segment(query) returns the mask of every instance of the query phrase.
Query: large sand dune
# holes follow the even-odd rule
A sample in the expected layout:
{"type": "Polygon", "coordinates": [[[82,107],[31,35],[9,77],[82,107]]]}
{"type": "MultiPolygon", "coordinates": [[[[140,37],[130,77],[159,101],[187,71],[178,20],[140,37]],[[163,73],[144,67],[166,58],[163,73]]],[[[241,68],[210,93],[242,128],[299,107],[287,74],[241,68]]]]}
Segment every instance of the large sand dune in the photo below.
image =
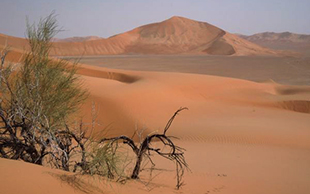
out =
{"type": "MultiPolygon", "coordinates": [[[[229,33],[208,23],[196,21],[181,17],[173,17],[167,20],[139,27],[124,33],[116,35],[106,39],[82,39],[87,41],[81,41],[75,38],[76,42],[68,41],[54,42],[54,46],[50,55],[65,56],[98,55],[131,54],[198,54],[221,55],[282,55],[287,53],[276,51],[258,46],[235,35],[229,33]]],[[[0,45],[2,45],[6,42],[14,48],[23,49],[27,49],[26,41],[21,39],[4,35],[0,35],[0,45]]]]}

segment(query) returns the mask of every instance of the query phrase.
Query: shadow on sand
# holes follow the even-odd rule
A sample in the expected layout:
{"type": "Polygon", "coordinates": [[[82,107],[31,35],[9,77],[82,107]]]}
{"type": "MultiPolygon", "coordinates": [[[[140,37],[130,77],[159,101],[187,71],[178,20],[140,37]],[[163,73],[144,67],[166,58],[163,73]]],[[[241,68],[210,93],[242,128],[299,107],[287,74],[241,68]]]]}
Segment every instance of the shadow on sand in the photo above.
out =
{"type": "Polygon", "coordinates": [[[70,186],[76,190],[80,191],[87,194],[98,193],[104,193],[101,189],[96,186],[95,186],[89,181],[83,180],[82,177],[76,174],[72,175],[64,174],[53,173],[49,172],[48,174],[57,179],[61,181],[61,182],[70,186]]]}

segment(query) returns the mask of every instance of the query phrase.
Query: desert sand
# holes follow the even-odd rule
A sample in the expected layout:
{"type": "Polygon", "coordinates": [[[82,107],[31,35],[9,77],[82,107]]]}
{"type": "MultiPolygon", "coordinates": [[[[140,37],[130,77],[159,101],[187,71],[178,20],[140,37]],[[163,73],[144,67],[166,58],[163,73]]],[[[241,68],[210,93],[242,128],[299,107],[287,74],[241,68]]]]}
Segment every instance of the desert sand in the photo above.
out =
{"type": "MultiPolygon", "coordinates": [[[[169,135],[180,137],[178,143],[187,149],[185,156],[192,171],[185,174],[185,186],[179,191],[174,190],[174,171],[162,172],[147,186],[139,181],[132,181],[126,185],[98,183],[92,178],[83,177],[82,182],[68,177],[73,175],[21,162],[1,159],[1,170],[2,174],[0,183],[7,193],[40,193],[41,189],[50,188],[49,193],[58,193],[62,190],[66,193],[85,193],[84,189],[91,189],[91,193],[101,192],[142,193],[148,191],[152,193],[292,193],[309,193],[310,133],[309,129],[310,123],[309,117],[310,109],[310,86],[286,86],[273,83],[259,83],[237,79],[203,75],[175,73],[145,72],[117,70],[86,66],[81,66],[79,73],[85,81],[85,86],[90,89],[91,97],[83,109],[86,118],[89,113],[91,100],[95,102],[98,109],[98,119],[102,125],[97,132],[109,128],[108,135],[132,135],[136,128],[146,128],[145,133],[161,130],[174,111],[180,107],[188,107],[189,111],[184,111],[177,117],[170,130],[169,135]],[[18,187],[14,186],[16,179],[23,183],[18,187]]],[[[173,170],[173,165],[163,160],[157,159],[158,167],[173,170]]],[[[147,182],[147,172],[142,175],[142,182],[147,182]]]]}
{"type": "MultiPolygon", "coordinates": [[[[147,56],[118,56],[86,58],[81,61],[95,66],[81,64],[78,73],[83,81],[84,87],[89,88],[90,96],[80,114],[85,120],[90,120],[91,104],[96,103],[97,119],[101,125],[96,127],[94,134],[99,138],[103,135],[108,136],[125,135],[132,136],[136,129],[143,129],[145,134],[161,131],[172,114],[180,107],[186,107],[190,110],[181,112],[176,118],[167,134],[178,137],[177,143],[186,149],[185,157],[191,170],[186,173],[184,178],[185,184],[179,191],[174,189],[175,181],[174,164],[155,156],[157,167],[164,170],[155,171],[151,182],[147,171],[141,173],[141,179],[128,181],[125,185],[91,177],[81,176],[23,162],[0,159],[0,183],[1,193],[9,194],[26,193],[73,193],[188,193],[259,194],[264,193],[273,194],[310,193],[310,88],[307,75],[309,70],[307,59],[301,58],[235,57],[212,56],[204,57],[199,55],[147,56]],[[117,64],[119,69],[105,68],[104,64],[110,67],[117,64]],[[122,70],[127,64],[127,60],[129,65],[127,70],[122,70]]],[[[177,49],[166,48],[167,53],[179,52],[198,53],[239,55],[278,54],[277,52],[257,46],[210,25],[178,17],[174,17],[166,21],[141,27],[129,32],[108,39],[89,41],[91,55],[104,52],[123,53],[126,49],[137,52],[141,49],[147,53],[157,52],[158,46],[151,47],[141,44],[151,41],[168,43],[177,49]],[[202,34],[178,34],[184,23],[193,27],[205,29],[202,34]],[[199,37],[208,32],[212,38],[201,44],[186,37],[199,37]],[[179,36],[169,36],[169,40],[163,34],[171,34],[170,30],[179,36]],[[190,43],[197,45],[196,49],[191,49],[190,43]],[[95,47],[101,40],[103,47],[95,47]],[[155,31],[156,36],[149,37],[155,31]],[[237,41],[240,47],[233,44],[237,41]]],[[[64,52],[63,55],[80,54],[79,43],[69,43],[54,44],[60,45],[57,52],[64,52]]],[[[24,44],[23,39],[11,39],[15,41],[11,61],[18,61],[24,44]]],[[[164,47],[160,44],[160,50],[164,47]]]]}

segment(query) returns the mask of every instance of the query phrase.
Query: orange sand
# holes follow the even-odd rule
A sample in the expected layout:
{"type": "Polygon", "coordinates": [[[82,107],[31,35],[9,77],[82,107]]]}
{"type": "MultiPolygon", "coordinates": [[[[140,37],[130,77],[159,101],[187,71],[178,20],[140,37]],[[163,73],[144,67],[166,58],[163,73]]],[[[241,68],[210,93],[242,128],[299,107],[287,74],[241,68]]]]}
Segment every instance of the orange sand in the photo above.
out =
{"type": "MultiPolygon", "coordinates": [[[[113,183],[112,190],[121,193],[143,193],[150,189],[150,193],[210,193],[214,192],[229,193],[309,193],[310,129],[310,87],[284,86],[274,84],[258,83],[236,79],[201,75],[170,73],[161,73],[118,71],[84,65],[79,72],[85,81],[85,86],[90,90],[91,96],[89,102],[85,105],[83,114],[87,117],[90,113],[90,105],[92,100],[96,103],[98,114],[98,119],[103,125],[97,128],[97,132],[109,126],[109,135],[132,135],[136,127],[141,128],[147,128],[145,133],[161,130],[174,111],[180,107],[185,106],[189,108],[178,116],[170,129],[169,134],[180,138],[179,144],[187,149],[186,158],[193,173],[187,173],[185,177],[186,185],[179,191],[174,191],[174,172],[162,172],[146,187],[141,182],[132,181],[124,186],[113,183]]],[[[41,193],[47,190],[51,193],[83,193],[68,181],[65,173],[25,163],[1,159],[1,190],[5,193],[41,193]],[[63,174],[64,179],[59,178],[63,174]]],[[[90,193],[98,192],[98,186],[104,193],[112,188],[85,177],[85,182],[77,182],[85,189],[96,189],[90,193]]],[[[166,168],[172,170],[173,166],[168,162],[156,158],[159,167],[166,168]]],[[[142,173],[142,177],[146,177],[147,173],[142,173]]]]}
{"type": "MultiPolygon", "coordinates": [[[[103,192],[136,193],[145,193],[148,189],[152,193],[211,193],[215,192],[228,193],[309,193],[310,133],[309,129],[310,123],[310,87],[284,86],[274,84],[258,83],[236,79],[211,76],[173,73],[161,73],[118,71],[94,67],[83,66],[79,73],[85,81],[85,86],[90,90],[91,98],[97,105],[98,117],[102,125],[97,132],[109,126],[109,135],[132,135],[136,126],[147,128],[145,133],[150,133],[157,130],[162,130],[166,122],[175,110],[182,106],[187,106],[189,110],[183,112],[177,117],[170,130],[169,135],[180,137],[179,144],[187,149],[186,158],[193,172],[186,174],[185,179],[186,185],[179,191],[174,191],[174,172],[162,172],[147,186],[138,181],[131,181],[123,186],[112,183],[112,191],[111,187],[84,177],[85,182],[78,182],[85,189],[96,189],[90,193],[98,192],[98,186],[103,192]]],[[[52,193],[84,193],[67,181],[66,173],[29,164],[1,159],[1,178],[0,185],[4,193],[42,193],[45,189],[52,193]],[[65,181],[58,177],[64,173],[65,181]]],[[[155,158],[159,167],[173,170],[173,165],[163,160],[155,158]]],[[[85,116],[89,115],[90,102],[83,108],[85,116]]],[[[142,182],[147,181],[147,173],[142,173],[142,182]]]]}

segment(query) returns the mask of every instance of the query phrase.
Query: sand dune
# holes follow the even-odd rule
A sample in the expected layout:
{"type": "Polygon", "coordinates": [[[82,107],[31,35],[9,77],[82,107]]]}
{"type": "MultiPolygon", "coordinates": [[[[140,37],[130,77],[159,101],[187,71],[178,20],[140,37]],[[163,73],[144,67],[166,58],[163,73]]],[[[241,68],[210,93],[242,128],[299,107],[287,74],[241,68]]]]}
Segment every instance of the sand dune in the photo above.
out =
{"type": "MultiPolygon", "coordinates": [[[[90,91],[90,99],[83,109],[83,114],[86,118],[90,115],[91,102],[95,101],[101,126],[96,128],[97,134],[108,129],[108,135],[132,135],[136,129],[145,129],[145,134],[163,129],[167,121],[175,110],[182,106],[186,106],[190,109],[181,113],[176,119],[169,131],[169,135],[180,137],[178,143],[187,149],[186,157],[192,171],[185,176],[185,186],[178,192],[189,193],[263,193],[309,193],[308,181],[310,156],[310,133],[309,129],[310,123],[309,104],[310,100],[310,87],[304,86],[285,86],[273,83],[258,83],[237,79],[212,76],[174,73],[144,72],[113,70],[82,65],[79,73],[85,81],[85,85],[90,91]]],[[[108,187],[104,185],[86,177],[82,179],[73,179],[71,174],[23,163],[1,159],[0,164],[2,174],[0,183],[2,190],[6,193],[18,193],[22,191],[26,193],[40,193],[44,189],[49,188],[51,193],[84,193],[75,187],[77,185],[91,193],[103,192],[134,193],[175,193],[173,172],[161,172],[147,187],[140,182],[148,182],[148,172],[142,173],[141,181],[130,181],[124,186],[112,183],[108,187]],[[23,183],[18,187],[14,186],[16,180],[23,183]],[[29,179],[26,175],[31,174],[29,179]]],[[[160,168],[173,169],[173,165],[159,158],[155,157],[156,162],[160,168]]]]}
{"type": "MultiPolygon", "coordinates": [[[[310,172],[309,167],[310,133],[309,129],[310,123],[309,105],[310,101],[310,87],[304,86],[285,86],[273,83],[257,83],[243,80],[213,76],[171,73],[132,72],[106,69],[106,71],[139,78],[132,82],[121,82],[117,80],[88,76],[84,77],[87,85],[91,92],[92,99],[96,102],[99,112],[98,119],[102,122],[101,130],[106,127],[109,135],[132,135],[136,129],[144,129],[146,134],[161,130],[173,112],[181,106],[185,106],[190,109],[181,113],[174,122],[168,134],[180,138],[179,144],[187,149],[186,157],[193,173],[188,173],[185,179],[186,185],[180,192],[189,193],[213,193],[217,192],[226,193],[305,193],[309,192],[307,177],[310,172]]],[[[174,175],[170,173],[161,173],[154,183],[162,186],[155,186],[151,193],[174,193],[171,186],[174,175]]],[[[160,159],[156,159],[158,166],[173,169],[172,165],[160,159]]],[[[89,112],[90,104],[85,106],[85,113],[89,112]]]]}
{"type": "MultiPolygon", "coordinates": [[[[6,62],[12,62],[17,63],[21,61],[23,56],[23,52],[20,50],[12,48],[9,48],[9,51],[7,55],[6,56],[6,62]]],[[[1,52],[4,48],[1,44],[0,47],[1,52]]]]}
{"type": "MultiPolygon", "coordinates": [[[[99,55],[132,54],[198,54],[221,55],[284,55],[289,53],[275,51],[261,47],[205,22],[201,22],[175,16],[167,20],[139,27],[127,32],[110,37],[106,39],[94,39],[84,38],[81,43],[81,38],[73,38],[68,41],[54,42],[51,55],[64,56],[99,55]]],[[[3,45],[6,40],[8,44],[15,48],[20,49],[27,48],[24,40],[18,38],[2,35],[0,37],[0,45],[3,45]]]]}
{"type": "Polygon", "coordinates": [[[238,35],[241,37],[247,40],[254,42],[268,42],[272,41],[277,42],[298,43],[310,43],[310,35],[301,34],[297,34],[288,32],[277,33],[273,32],[262,32],[264,33],[259,33],[248,36],[244,35],[238,35]]]}
{"type": "Polygon", "coordinates": [[[118,81],[124,83],[132,83],[137,81],[141,78],[139,76],[127,74],[125,73],[109,71],[111,70],[104,68],[93,67],[85,65],[80,65],[78,70],[77,72],[79,75],[92,77],[97,78],[112,79],[110,80],[118,81]]]}
{"type": "Polygon", "coordinates": [[[170,73],[130,72],[108,70],[110,73],[102,72],[103,77],[97,77],[85,76],[86,84],[99,107],[100,111],[99,119],[106,125],[111,125],[111,135],[125,134],[129,136],[133,134],[136,126],[140,128],[144,126],[149,128],[145,131],[150,132],[162,128],[169,117],[178,107],[187,106],[191,110],[181,114],[181,120],[177,126],[177,131],[171,131],[171,135],[187,138],[189,136],[202,136],[211,139],[225,133],[226,141],[236,142],[235,136],[242,136],[249,142],[264,142],[271,145],[286,145],[306,147],[310,145],[307,141],[310,134],[307,128],[310,124],[308,120],[310,115],[301,113],[309,113],[310,86],[283,86],[272,83],[259,83],[229,78],[223,78],[211,76],[170,73]],[[297,138],[292,134],[296,133],[296,127],[304,138],[297,138]],[[262,133],[261,128],[273,128],[268,134],[262,133]],[[278,128],[287,128],[287,133],[279,133],[278,128]],[[107,74],[112,76],[108,80],[102,79],[107,74]],[[189,128],[197,128],[194,134],[189,128]],[[231,122],[220,123],[223,119],[231,122]],[[293,118],[283,122],[283,118],[293,118]],[[271,122],[268,127],[264,121],[271,122]]]}
{"type": "Polygon", "coordinates": [[[94,40],[103,39],[103,38],[96,36],[88,36],[84,37],[72,37],[60,39],[61,38],[55,38],[54,37],[53,42],[82,42],[94,40]]]}
{"type": "Polygon", "coordinates": [[[84,180],[80,180],[76,178],[70,173],[66,173],[63,171],[55,170],[36,165],[18,161],[9,160],[1,158],[0,161],[0,167],[1,175],[0,177],[1,193],[6,194],[18,194],[16,193],[34,194],[51,193],[49,194],[65,193],[69,194],[78,193],[83,193],[87,192],[92,193],[103,193],[100,189],[92,185],[88,182],[84,180]]]}

